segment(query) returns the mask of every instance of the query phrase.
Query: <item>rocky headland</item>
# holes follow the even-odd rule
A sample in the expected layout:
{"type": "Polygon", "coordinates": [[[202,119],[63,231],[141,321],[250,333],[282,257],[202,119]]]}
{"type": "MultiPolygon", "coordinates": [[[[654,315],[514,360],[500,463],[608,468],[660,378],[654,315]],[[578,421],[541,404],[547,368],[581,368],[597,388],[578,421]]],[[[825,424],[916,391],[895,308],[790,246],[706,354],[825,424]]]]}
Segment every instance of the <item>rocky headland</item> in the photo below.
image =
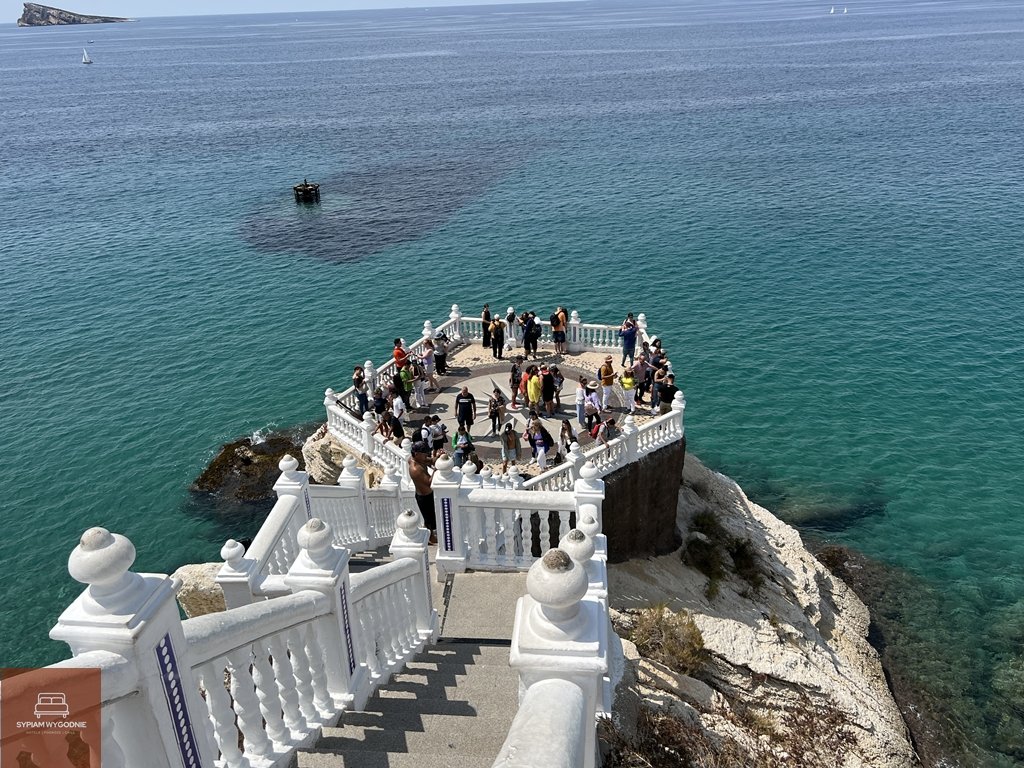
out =
{"type": "Polygon", "coordinates": [[[26,2],[21,16],[16,23],[20,27],[107,23],[130,22],[134,19],[82,14],[44,5],[26,2]]]}

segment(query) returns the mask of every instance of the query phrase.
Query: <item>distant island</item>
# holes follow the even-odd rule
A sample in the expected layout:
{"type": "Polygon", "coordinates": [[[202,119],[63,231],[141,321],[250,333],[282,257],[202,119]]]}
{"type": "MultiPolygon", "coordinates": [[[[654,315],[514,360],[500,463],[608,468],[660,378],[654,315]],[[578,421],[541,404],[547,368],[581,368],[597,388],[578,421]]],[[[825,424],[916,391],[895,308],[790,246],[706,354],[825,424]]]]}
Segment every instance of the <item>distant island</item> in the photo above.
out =
{"type": "Polygon", "coordinates": [[[20,27],[83,24],[126,22],[134,21],[133,19],[90,15],[76,13],[62,9],[26,2],[24,6],[23,13],[16,23],[20,27]]]}

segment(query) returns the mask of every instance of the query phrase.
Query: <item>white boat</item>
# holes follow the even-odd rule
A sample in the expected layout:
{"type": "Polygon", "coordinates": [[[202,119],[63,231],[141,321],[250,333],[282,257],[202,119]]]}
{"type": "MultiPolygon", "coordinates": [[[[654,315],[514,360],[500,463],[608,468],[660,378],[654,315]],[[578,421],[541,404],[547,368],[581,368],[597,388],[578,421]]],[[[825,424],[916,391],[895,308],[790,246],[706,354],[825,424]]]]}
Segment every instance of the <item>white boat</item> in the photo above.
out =
{"type": "Polygon", "coordinates": [[[835,12],[835,6],[831,7],[829,12],[830,14],[834,14],[835,12]]]}
{"type": "Polygon", "coordinates": [[[89,64],[93,63],[91,59],[89,57],[87,51],[83,47],[83,52],[82,63],[85,64],[89,64]]]}
{"type": "Polygon", "coordinates": [[[847,12],[847,7],[844,7],[843,10],[843,14],[846,14],[847,12]]]}

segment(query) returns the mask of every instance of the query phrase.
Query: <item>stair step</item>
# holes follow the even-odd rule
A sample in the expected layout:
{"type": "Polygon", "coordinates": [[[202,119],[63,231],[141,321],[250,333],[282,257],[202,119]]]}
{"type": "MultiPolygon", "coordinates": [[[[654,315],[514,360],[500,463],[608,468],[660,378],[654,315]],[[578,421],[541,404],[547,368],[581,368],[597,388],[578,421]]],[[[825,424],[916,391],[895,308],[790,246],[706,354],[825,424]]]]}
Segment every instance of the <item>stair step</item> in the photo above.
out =
{"type": "Polygon", "coordinates": [[[509,711],[509,706],[517,707],[517,693],[512,696],[514,704],[510,705],[503,701],[496,701],[489,699],[470,702],[464,698],[442,699],[438,698],[419,700],[412,698],[382,698],[372,697],[366,702],[363,712],[370,712],[408,714],[431,714],[450,715],[470,718],[499,716],[509,711]]]}
{"type": "Polygon", "coordinates": [[[505,739],[514,716],[514,709],[510,709],[504,717],[495,717],[484,720],[476,718],[470,723],[465,718],[446,716],[428,716],[424,718],[424,728],[420,730],[404,730],[392,728],[379,728],[353,725],[339,728],[325,728],[313,751],[343,754],[354,752],[385,752],[470,755],[489,756],[493,761],[505,739]]]}
{"type": "Polygon", "coordinates": [[[298,752],[297,768],[491,768],[497,755],[497,750],[493,756],[448,754],[428,755],[417,753],[379,753],[360,751],[344,755],[310,752],[298,752]]]}
{"type": "Polygon", "coordinates": [[[434,681],[428,678],[408,678],[402,674],[397,674],[387,685],[377,690],[371,699],[404,698],[458,700],[485,700],[496,695],[517,697],[518,688],[515,675],[497,677],[490,675],[480,675],[461,678],[455,681],[443,680],[434,681]]]}
{"type": "Polygon", "coordinates": [[[469,643],[441,643],[426,648],[414,657],[413,661],[418,662],[476,664],[493,664],[508,665],[510,648],[506,645],[485,645],[469,643]]]}

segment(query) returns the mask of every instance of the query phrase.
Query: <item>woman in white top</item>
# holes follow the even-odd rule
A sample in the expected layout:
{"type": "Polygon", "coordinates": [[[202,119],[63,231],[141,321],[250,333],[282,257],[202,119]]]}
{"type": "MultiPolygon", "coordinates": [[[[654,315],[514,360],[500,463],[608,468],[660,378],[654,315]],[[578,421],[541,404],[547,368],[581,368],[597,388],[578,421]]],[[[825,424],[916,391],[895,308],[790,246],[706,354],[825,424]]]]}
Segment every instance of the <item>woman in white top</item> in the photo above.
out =
{"type": "Polygon", "coordinates": [[[585,390],[586,380],[584,377],[578,377],[577,386],[575,392],[575,404],[578,424],[582,427],[586,427],[585,414],[586,388],[585,390]]]}

